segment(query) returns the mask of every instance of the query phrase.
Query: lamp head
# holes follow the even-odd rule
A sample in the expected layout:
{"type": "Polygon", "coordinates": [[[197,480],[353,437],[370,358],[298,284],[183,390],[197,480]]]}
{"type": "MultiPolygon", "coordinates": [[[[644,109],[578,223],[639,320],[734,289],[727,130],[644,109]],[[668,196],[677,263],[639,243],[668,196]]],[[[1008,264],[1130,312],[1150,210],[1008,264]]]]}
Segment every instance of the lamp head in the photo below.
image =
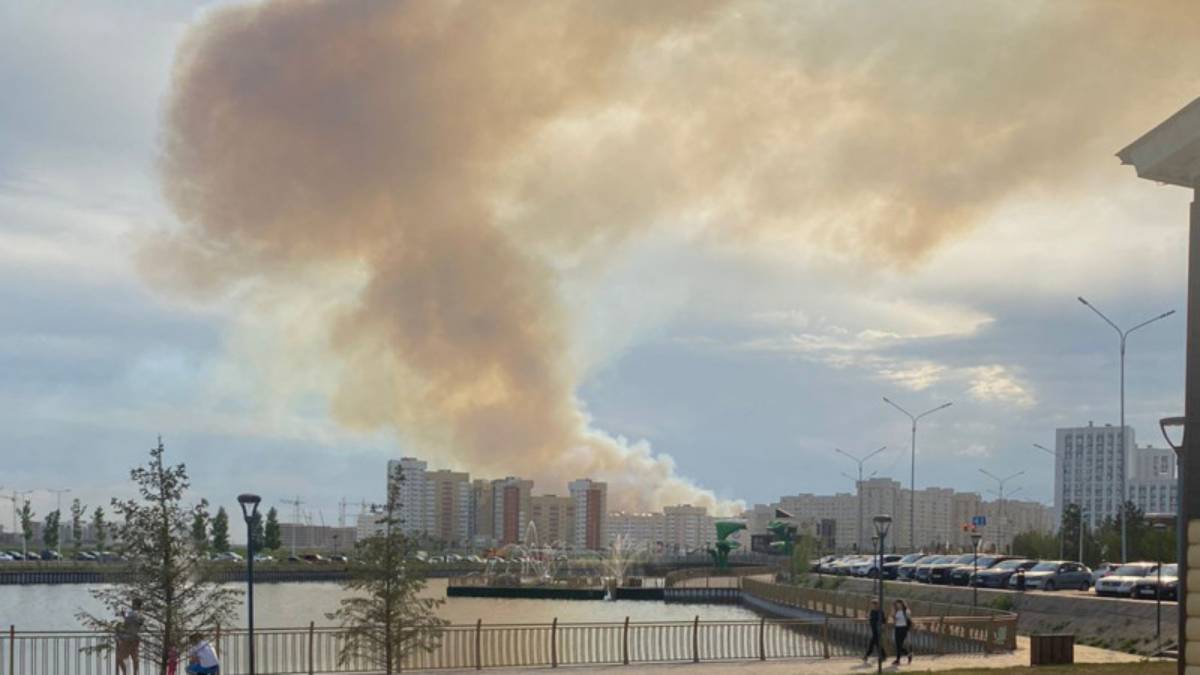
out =
{"type": "Polygon", "coordinates": [[[977,532],[973,532],[970,536],[974,546],[978,546],[978,545],[982,538],[982,534],[977,532]]]}
{"type": "Polygon", "coordinates": [[[1186,422],[1186,417],[1169,417],[1160,419],[1160,428],[1165,439],[1170,447],[1178,454],[1183,448],[1183,442],[1182,434],[1179,444],[1173,442],[1167,430],[1170,427],[1184,427],[1186,422]]]}
{"type": "Polygon", "coordinates": [[[878,515],[873,518],[873,522],[876,533],[881,538],[886,537],[892,521],[892,517],[889,515],[878,515]]]}
{"type": "Polygon", "coordinates": [[[257,515],[258,506],[262,499],[258,495],[247,493],[242,493],[237,498],[242,510],[244,518],[248,523],[257,515]]]}

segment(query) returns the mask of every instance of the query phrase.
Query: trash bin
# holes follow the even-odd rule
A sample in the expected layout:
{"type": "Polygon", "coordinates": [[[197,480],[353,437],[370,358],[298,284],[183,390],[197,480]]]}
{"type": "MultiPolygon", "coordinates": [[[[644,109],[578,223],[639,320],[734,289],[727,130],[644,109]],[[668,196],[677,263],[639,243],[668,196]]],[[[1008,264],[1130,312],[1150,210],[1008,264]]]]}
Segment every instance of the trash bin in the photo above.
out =
{"type": "Polygon", "coordinates": [[[1030,637],[1031,647],[1030,666],[1070,664],[1074,663],[1074,634],[1035,634],[1030,637]]]}

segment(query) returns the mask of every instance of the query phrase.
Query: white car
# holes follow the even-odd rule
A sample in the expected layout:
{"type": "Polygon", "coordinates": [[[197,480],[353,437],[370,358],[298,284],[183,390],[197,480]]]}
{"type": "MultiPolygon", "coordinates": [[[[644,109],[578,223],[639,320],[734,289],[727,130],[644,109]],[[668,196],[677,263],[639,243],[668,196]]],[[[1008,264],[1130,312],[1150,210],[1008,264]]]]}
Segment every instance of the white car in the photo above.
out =
{"type": "Polygon", "coordinates": [[[1110,563],[1104,562],[1093,569],[1092,580],[1093,587],[1101,578],[1108,576],[1121,566],[1119,563],[1110,563]]]}
{"type": "Polygon", "coordinates": [[[1136,562],[1123,565],[1108,575],[1098,580],[1094,586],[1095,593],[1100,596],[1132,597],[1137,583],[1146,577],[1155,573],[1158,565],[1153,562],[1136,562]]]}
{"type": "Polygon", "coordinates": [[[0,552],[0,561],[12,561],[15,559],[10,555],[1,551],[0,552]]]}

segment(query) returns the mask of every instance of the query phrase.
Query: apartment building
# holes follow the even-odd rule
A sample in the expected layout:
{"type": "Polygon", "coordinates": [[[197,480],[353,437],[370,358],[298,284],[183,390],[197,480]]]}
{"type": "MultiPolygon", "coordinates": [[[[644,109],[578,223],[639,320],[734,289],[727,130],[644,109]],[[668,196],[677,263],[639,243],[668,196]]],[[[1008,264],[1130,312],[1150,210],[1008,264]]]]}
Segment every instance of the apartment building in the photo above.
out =
{"type": "MultiPolygon", "coordinates": [[[[577,523],[575,516],[577,502],[571,497],[563,497],[552,495],[534,495],[530,497],[531,520],[536,530],[538,543],[542,545],[553,545],[560,548],[568,547],[574,542],[577,523]]],[[[529,544],[534,542],[524,542],[529,544]]]]}
{"type": "Polygon", "coordinates": [[[574,516],[573,547],[578,550],[598,550],[606,546],[609,540],[607,529],[607,485],[602,482],[593,481],[589,479],[578,479],[568,484],[570,496],[574,506],[574,516]]]}

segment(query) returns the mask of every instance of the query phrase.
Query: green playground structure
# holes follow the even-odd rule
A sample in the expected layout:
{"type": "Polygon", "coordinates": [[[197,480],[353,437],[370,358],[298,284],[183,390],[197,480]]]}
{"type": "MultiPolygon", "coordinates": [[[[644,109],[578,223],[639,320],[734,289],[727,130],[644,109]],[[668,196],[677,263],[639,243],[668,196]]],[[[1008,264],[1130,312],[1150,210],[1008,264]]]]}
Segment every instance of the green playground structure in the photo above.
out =
{"type": "Polygon", "coordinates": [[[728,569],[728,559],[729,553],[741,545],[737,542],[728,538],[736,532],[747,528],[746,523],[737,521],[717,521],[715,525],[717,537],[714,547],[709,549],[709,553],[712,557],[716,568],[720,570],[728,569]]]}

